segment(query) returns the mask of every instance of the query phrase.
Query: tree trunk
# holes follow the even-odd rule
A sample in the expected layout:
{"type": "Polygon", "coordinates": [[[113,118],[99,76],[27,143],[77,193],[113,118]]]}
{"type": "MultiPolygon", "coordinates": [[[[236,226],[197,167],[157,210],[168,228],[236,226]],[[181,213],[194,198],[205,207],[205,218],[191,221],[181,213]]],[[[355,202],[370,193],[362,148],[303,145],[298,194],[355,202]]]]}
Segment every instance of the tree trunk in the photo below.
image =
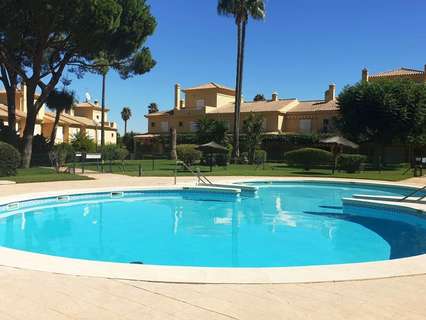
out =
{"type": "Polygon", "coordinates": [[[124,120],[125,124],[124,133],[125,136],[127,133],[127,120],[124,120]]]}
{"type": "Polygon", "coordinates": [[[102,112],[101,117],[101,151],[103,150],[105,143],[105,90],[106,78],[106,74],[105,72],[102,76],[102,103],[101,108],[102,112]]]}
{"type": "Polygon", "coordinates": [[[237,22],[237,61],[236,84],[235,102],[234,113],[234,121],[233,144],[233,150],[232,154],[233,162],[236,163],[238,162],[239,154],[239,133],[240,111],[240,101],[239,97],[241,96],[240,83],[240,73],[241,75],[240,69],[241,63],[240,65],[241,51],[241,22],[237,22]]]}
{"type": "Polygon", "coordinates": [[[171,160],[177,160],[176,143],[177,145],[177,133],[175,128],[171,128],[170,131],[171,148],[170,157],[171,160]]]}
{"type": "Polygon", "coordinates": [[[3,65],[1,65],[1,79],[3,83],[6,92],[8,113],[8,124],[10,137],[9,138],[9,142],[16,147],[18,145],[18,141],[16,141],[16,135],[14,134],[16,131],[16,102],[15,97],[16,99],[17,79],[17,75],[15,72],[11,72],[3,65]]]}
{"type": "Polygon", "coordinates": [[[49,143],[49,147],[50,149],[54,146],[56,137],[56,133],[58,122],[59,124],[60,116],[60,112],[58,111],[56,111],[54,124],[52,130],[49,143]]]}
{"type": "Polygon", "coordinates": [[[37,113],[37,107],[34,101],[35,91],[35,87],[35,85],[27,86],[27,94],[26,98],[27,102],[27,114],[25,127],[23,135],[23,140],[22,163],[22,168],[29,168],[31,163],[32,151],[32,145],[35,126],[37,113]]]}
{"type": "Polygon", "coordinates": [[[240,114],[242,99],[243,87],[243,83],[244,61],[245,42],[246,34],[246,29],[247,21],[244,20],[242,23],[241,40],[240,56],[239,61],[240,61],[239,74],[240,72],[239,79],[239,90],[237,107],[238,111],[237,113],[238,121],[237,120],[238,126],[238,132],[237,134],[238,138],[237,143],[238,149],[237,147],[237,152],[238,158],[240,153],[239,146],[239,140],[240,136],[239,132],[240,128],[240,114]]]}

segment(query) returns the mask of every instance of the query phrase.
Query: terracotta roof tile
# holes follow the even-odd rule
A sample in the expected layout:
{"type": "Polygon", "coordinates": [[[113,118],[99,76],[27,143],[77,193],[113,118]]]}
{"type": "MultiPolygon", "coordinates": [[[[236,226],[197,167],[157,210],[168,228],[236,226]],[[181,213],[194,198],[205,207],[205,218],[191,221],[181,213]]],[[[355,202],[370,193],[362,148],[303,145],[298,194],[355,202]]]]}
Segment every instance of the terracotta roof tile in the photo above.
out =
{"type": "Polygon", "coordinates": [[[183,91],[201,90],[206,89],[222,89],[226,90],[235,91],[234,89],[218,84],[214,82],[210,82],[205,84],[204,84],[194,87],[184,89],[183,91]]]}
{"type": "Polygon", "coordinates": [[[368,76],[371,78],[388,77],[400,76],[419,75],[424,74],[424,72],[423,70],[419,70],[406,68],[400,68],[398,69],[387,71],[382,72],[372,75],[368,76]]]}
{"type": "Polygon", "coordinates": [[[334,100],[327,102],[326,102],[322,100],[316,100],[312,101],[300,101],[300,103],[293,107],[288,113],[310,112],[319,111],[339,111],[338,106],[336,101],[334,100]]]}
{"type": "MultiPolygon", "coordinates": [[[[269,101],[245,102],[241,106],[241,113],[256,112],[284,112],[286,111],[297,103],[297,99],[285,99],[287,100],[269,101]]],[[[208,113],[234,113],[235,103],[230,103],[218,108],[211,108],[208,113]]]]}

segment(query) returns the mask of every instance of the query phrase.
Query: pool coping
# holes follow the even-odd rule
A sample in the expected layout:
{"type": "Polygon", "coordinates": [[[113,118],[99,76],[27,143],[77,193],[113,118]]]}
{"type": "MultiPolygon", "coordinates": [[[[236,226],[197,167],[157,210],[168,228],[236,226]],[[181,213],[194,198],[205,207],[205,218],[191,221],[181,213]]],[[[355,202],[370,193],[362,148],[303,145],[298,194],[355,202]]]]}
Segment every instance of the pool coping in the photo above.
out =
{"type": "MultiPolygon", "coordinates": [[[[104,262],[60,257],[41,254],[6,248],[0,246],[0,265],[17,268],[71,275],[157,282],[231,284],[261,284],[302,283],[361,280],[426,274],[426,254],[405,258],[391,260],[360,263],[295,267],[261,268],[227,268],[144,265],[104,262]]],[[[0,198],[0,204],[64,195],[104,192],[163,190],[182,190],[185,186],[162,186],[134,187],[116,187],[80,189],[34,193],[30,193],[0,198]]],[[[380,185],[385,185],[397,187],[416,187],[405,184],[372,180],[337,179],[323,178],[296,178],[271,178],[266,181],[279,181],[288,182],[295,181],[316,182],[320,181],[380,185]]],[[[228,183],[264,181],[258,178],[234,179],[228,183]]],[[[382,201],[382,206],[390,206],[390,202],[382,201]]],[[[403,206],[409,209],[411,204],[405,202],[403,206]]],[[[375,205],[381,206],[380,201],[375,201],[375,205]]],[[[426,213],[426,205],[424,208],[422,213],[426,213]]]]}

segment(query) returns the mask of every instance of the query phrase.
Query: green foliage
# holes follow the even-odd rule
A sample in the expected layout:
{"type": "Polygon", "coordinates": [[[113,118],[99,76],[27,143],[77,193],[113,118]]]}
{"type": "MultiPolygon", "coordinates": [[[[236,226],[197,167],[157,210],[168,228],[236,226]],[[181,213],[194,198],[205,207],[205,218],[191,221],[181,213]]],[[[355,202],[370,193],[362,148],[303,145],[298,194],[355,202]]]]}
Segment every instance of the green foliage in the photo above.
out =
{"type": "Polygon", "coordinates": [[[301,166],[304,170],[308,171],[315,166],[320,165],[331,164],[333,157],[331,153],[327,151],[321,149],[313,148],[303,148],[297,150],[291,151],[284,154],[284,159],[286,163],[292,166],[301,166]]]}
{"type": "Polygon", "coordinates": [[[124,107],[121,112],[121,116],[123,121],[127,121],[131,118],[132,114],[131,109],[127,107],[124,107]]]}
{"type": "Polygon", "coordinates": [[[207,143],[213,141],[220,144],[225,144],[226,140],[227,127],[225,122],[220,120],[216,120],[205,117],[198,121],[198,129],[197,133],[198,139],[198,143],[201,144],[207,143]]]}
{"type": "Polygon", "coordinates": [[[15,147],[18,147],[20,140],[20,138],[16,130],[12,129],[8,126],[4,126],[4,125],[1,121],[0,124],[0,141],[7,143],[15,147]]]}
{"type": "Polygon", "coordinates": [[[244,121],[243,126],[243,133],[245,134],[248,151],[248,159],[251,164],[255,161],[255,151],[260,144],[263,130],[263,120],[262,116],[254,113],[250,113],[249,117],[244,121]]]}
{"type": "Polygon", "coordinates": [[[197,145],[187,144],[180,144],[182,145],[177,145],[176,149],[177,155],[179,160],[183,161],[185,164],[189,165],[193,165],[195,162],[200,160],[201,156],[201,152],[197,150],[196,149],[197,145]]]}
{"type": "Polygon", "coordinates": [[[256,94],[256,95],[253,100],[254,101],[256,102],[261,101],[266,101],[266,99],[264,95],[262,94],[256,94]]]}
{"type": "Polygon", "coordinates": [[[0,142],[0,176],[12,176],[16,175],[17,169],[20,166],[21,158],[19,153],[13,146],[3,142],[0,142]]]}
{"type": "Polygon", "coordinates": [[[423,83],[419,84],[409,80],[382,80],[384,81],[365,82],[361,82],[353,86],[348,86],[343,89],[338,98],[338,103],[341,115],[340,119],[337,123],[338,127],[348,138],[353,139],[359,142],[368,141],[381,145],[385,145],[397,141],[407,142],[410,138],[414,140],[418,137],[422,136],[426,134],[426,87],[423,83]]]}
{"type": "Polygon", "coordinates": [[[33,147],[33,155],[31,161],[31,166],[49,166],[50,164],[49,153],[51,149],[51,146],[43,135],[35,135],[33,138],[32,149],[33,147]]]}
{"type": "Polygon", "coordinates": [[[49,96],[47,97],[46,104],[49,109],[56,112],[60,114],[64,111],[70,111],[73,106],[74,105],[76,100],[75,98],[75,94],[73,91],[69,91],[64,88],[62,90],[54,89],[54,90],[50,92],[49,96]]]}
{"type": "Polygon", "coordinates": [[[136,74],[144,74],[154,67],[155,63],[148,48],[143,45],[149,36],[153,34],[156,26],[155,18],[150,14],[150,7],[143,0],[109,0],[105,1],[91,0],[49,0],[27,1],[4,0],[0,2],[0,48],[1,64],[12,70],[25,80],[28,88],[40,88],[39,94],[35,97],[35,90],[28,90],[27,101],[28,113],[35,116],[27,117],[23,153],[23,166],[29,167],[32,149],[31,140],[37,114],[51,92],[58,83],[64,71],[75,73],[78,77],[82,77],[84,72],[103,67],[96,64],[96,59],[101,56],[108,62],[107,66],[117,70],[121,77],[126,78],[136,74]]]}
{"type": "Polygon", "coordinates": [[[96,150],[96,144],[93,139],[92,139],[81,131],[74,135],[71,141],[72,146],[76,152],[95,152],[96,150]]]}
{"type": "Polygon", "coordinates": [[[117,143],[120,145],[124,146],[130,153],[134,153],[135,152],[134,148],[135,144],[134,146],[135,141],[134,140],[134,136],[137,135],[133,132],[129,132],[131,133],[127,133],[118,139],[117,143]]]}
{"type": "Polygon", "coordinates": [[[149,114],[158,112],[159,111],[159,107],[158,107],[157,103],[153,102],[148,106],[148,112],[149,114]]]}
{"type": "Polygon", "coordinates": [[[280,134],[278,135],[265,135],[262,139],[261,148],[267,152],[269,160],[281,160],[284,153],[297,149],[307,147],[317,147],[320,145],[319,141],[324,138],[328,137],[328,135],[306,134],[280,134]]]}
{"type": "Polygon", "coordinates": [[[344,170],[348,173],[354,173],[360,170],[361,166],[362,163],[366,162],[367,158],[366,156],[359,154],[340,154],[337,159],[337,168],[340,170],[344,170]]]}
{"type": "Polygon", "coordinates": [[[113,144],[108,144],[110,145],[105,145],[102,152],[102,158],[107,161],[120,160],[122,161],[126,159],[129,154],[128,150],[125,147],[113,144]]]}
{"type": "Polygon", "coordinates": [[[258,164],[259,163],[265,163],[267,159],[267,155],[266,151],[260,149],[256,149],[255,151],[254,162],[258,164]]]}
{"type": "Polygon", "coordinates": [[[60,169],[61,168],[68,162],[73,160],[74,156],[74,148],[69,144],[65,143],[61,143],[53,146],[52,150],[49,154],[50,159],[57,172],[59,173],[60,169]]]}

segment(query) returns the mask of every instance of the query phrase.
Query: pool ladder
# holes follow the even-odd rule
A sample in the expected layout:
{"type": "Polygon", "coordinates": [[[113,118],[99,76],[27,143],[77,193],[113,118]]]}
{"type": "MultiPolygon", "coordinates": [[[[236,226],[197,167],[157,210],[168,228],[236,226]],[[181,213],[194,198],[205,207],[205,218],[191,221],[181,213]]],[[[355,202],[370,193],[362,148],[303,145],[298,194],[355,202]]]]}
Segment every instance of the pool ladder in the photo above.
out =
{"type": "MultiPolygon", "coordinates": [[[[415,190],[406,196],[398,200],[401,202],[402,202],[408,199],[413,196],[419,192],[425,190],[426,192],[426,185],[422,187],[415,190]]],[[[413,201],[416,202],[420,202],[424,199],[426,199],[426,194],[422,196],[415,200],[413,201]]]]}
{"type": "Polygon", "coordinates": [[[206,184],[213,185],[213,184],[206,176],[202,175],[199,168],[197,167],[195,173],[192,167],[186,164],[182,161],[182,165],[194,175],[197,179],[197,184],[206,184]]]}

